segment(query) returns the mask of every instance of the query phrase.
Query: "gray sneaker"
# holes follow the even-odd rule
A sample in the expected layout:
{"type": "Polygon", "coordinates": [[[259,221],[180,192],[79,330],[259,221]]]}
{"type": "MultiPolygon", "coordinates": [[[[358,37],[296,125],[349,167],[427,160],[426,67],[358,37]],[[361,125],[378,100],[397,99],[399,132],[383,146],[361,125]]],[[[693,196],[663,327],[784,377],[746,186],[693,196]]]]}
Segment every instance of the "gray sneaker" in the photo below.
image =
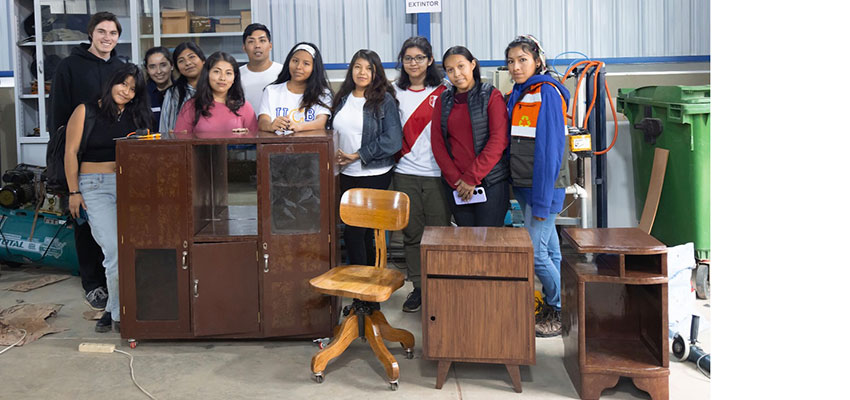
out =
{"type": "Polygon", "coordinates": [[[100,311],[104,310],[107,302],[108,297],[107,293],[103,287],[99,287],[90,291],[85,295],[86,303],[92,309],[100,311]]]}

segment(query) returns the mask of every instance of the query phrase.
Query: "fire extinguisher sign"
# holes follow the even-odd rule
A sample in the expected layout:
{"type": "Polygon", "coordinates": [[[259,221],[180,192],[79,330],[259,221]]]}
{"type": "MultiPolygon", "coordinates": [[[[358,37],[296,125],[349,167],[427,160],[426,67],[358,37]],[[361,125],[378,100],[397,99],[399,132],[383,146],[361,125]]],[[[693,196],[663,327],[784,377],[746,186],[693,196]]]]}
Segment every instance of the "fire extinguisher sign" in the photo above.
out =
{"type": "Polygon", "coordinates": [[[420,13],[437,13],[441,12],[441,0],[405,0],[407,14],[420,13]]]}

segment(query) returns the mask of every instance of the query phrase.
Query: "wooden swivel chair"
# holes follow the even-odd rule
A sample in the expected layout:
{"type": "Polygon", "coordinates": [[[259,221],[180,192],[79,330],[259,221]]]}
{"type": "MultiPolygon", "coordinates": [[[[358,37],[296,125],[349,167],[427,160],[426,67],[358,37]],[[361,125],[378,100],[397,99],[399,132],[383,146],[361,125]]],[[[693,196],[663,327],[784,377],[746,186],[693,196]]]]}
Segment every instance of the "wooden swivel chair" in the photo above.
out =
{"type": "Polygon", "coordinates": [[[311,286],[320,293],[353,298],[353,303],[343,309],[344,321],[335,328],[332,342],[313,356],[310,366],[318,384],[323,381],[323,373],[329,361],[343,353],[355,338],[365,338],[384,367],[392,390],[397,390],[399,373],[398,363],[384,345],[383,340],[399,342],[406,351],[407,359],[413,358],[414,336],[408,331],[391,327],[376,303],[384,302],[403,285],[404,277],[400,272],[386,268],[387,249],[385,230],[401,230],[408,224],[409,212],[409,199],[406,194],[394,191],[356,188],[346,191],[341,198],[340,215],[343,222],[351,226],[375,229],[376,258],[375,266],[352,265],[338,266],[310,280],[311,286]]]}

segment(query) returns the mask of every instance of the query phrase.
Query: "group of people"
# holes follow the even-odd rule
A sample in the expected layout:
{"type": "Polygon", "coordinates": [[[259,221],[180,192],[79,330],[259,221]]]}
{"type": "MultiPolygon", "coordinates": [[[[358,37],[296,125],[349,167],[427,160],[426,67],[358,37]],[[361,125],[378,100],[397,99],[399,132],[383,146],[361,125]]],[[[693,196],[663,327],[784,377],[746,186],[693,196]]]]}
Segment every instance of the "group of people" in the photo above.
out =
{"type": "MultiPolygon", "coordinates": [[[[90,44],[81,44],[57,68],[50,100],[49,126],[51,133],[66,123],[65,167],[69,191],[69,207],[73,217],[88,219],[75,230],[82,282],[89,305],[106,311],[96,325],[97,332],[119,331],[117,233],[115,195],[115,139],[141,129],[163,132],[218,132],[239,129],[285,132],[328,128],[339,134],[340,193],[352,188],[394,189],[406,193],[411,200],[409,223],[402,233],[409,278],[415,286],[402,307],[405,312],[416,312],[421,306],[421,267],[419,246],[425,226],[449,226],[452,219],[459,226],[503,226],[512,191],[522,208],[534,248],[535,273],[543,284],[544,301],[536,315],[537,336],[560,335],[560,246],[554,219],[563,206],[568,177],[565,146],[568,91],[549,74],[544,53],[537,40],[529,35],[517,37],[505,50],[506,63],[516,85],[506,96],[481,79],[479,62],[465,46],[453,46],[444,53],[441,72],[426,38],[416,36],[405,40],[398,55],[399,79],[390,83],[377,52],[359,49],[352,57],[342,85],[336,93],[332,92],[318,46],[304,41],[293,46],[282,64],[271,61],[271,33],[263,24],[250,24],[243,33],[243,48],[250,62],[240,67],[231,55],[218,51],[208,56],[193,42],[180,43],[172,52],[161,46],[146,51],[143,69],[119,59],[114,49],[122,29],[116,17],[107,11],[94,14],[88,26],[90,44]]],[[[371,265],[376,261],[372,230],[346,226],[343,233],[349,264],[371,265]]]]}

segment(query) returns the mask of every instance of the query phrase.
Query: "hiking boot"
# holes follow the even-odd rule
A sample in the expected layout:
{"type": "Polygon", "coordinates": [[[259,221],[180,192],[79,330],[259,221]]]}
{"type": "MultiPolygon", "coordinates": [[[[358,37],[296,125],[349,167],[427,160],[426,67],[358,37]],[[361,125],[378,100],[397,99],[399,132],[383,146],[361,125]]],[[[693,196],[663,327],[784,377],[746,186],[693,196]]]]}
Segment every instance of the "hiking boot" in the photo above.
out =
{"type": "Polygon", "coordinates": [[[535,298],[535,325],[540,323],[547,318],[551,308],[544,303],[546,302],[541,301],[537,298],[535,298]]]}
{"type": "Polygon", "coordinates": [[[99,333],[104,333],[112,331],[112,325],[113,323],[110,312],[104,312],[101,318],[97,322],[95,327],[95,331],[99,333]]]}
{"type": "Polygon", "coordinates": [[[98,287],[86,293],[85,297],[87,305],[94,310],[100,311],[104,310],[107,302],[108,296],[106,290],[102,287],[98,287]]]}
{"type": "Polygon", "coordinates": [[[550,337],[559,336],[562,330],[562,326],[560,312],[552,307],[547,305],[548,310],[546,313],[545,317],[541,318],[541,322],[536,322],[535,327],[535,332],[537,337],[550,337]]]}
{"type": "Polygon", "coordinates": [[[406,300],[403,305],[403,312],[415,312],[420,310],[421,302],[421,290],[418,288],[414,288],[413,292],[410,292],[406,300]]]}

